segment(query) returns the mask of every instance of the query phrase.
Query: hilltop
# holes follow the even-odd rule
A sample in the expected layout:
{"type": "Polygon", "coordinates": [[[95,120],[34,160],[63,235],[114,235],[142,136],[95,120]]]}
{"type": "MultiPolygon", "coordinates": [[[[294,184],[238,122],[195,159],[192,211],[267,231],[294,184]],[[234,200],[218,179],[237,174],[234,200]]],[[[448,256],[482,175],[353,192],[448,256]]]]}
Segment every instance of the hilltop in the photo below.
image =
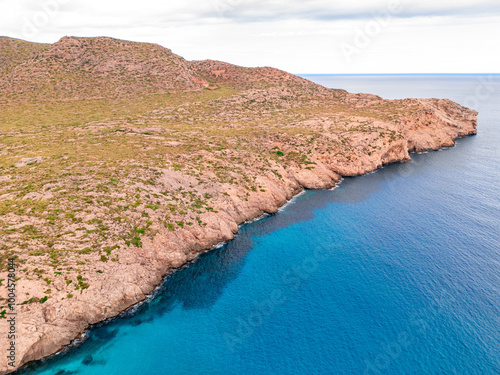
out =
{"type": "MultiPolygon", "coordinates": [[[[18,283],[16,304],[18,337],[15,367],[8,366],[5,356],[0,356],[0,374],[59,351],[90,325],[114,316],[145,298],[167,273],[195,259],[197,254],[233,237],[241,224],[267,213],[273,213],[301,190],[331,188],[345,176],[360,176],[390,163],[411,161],[410,152],[452,147],[456,138],[476,133],[477,113],[448,100],[426,99],[386,100],[371,94],[351,94],[341,89],[330,89],[274,68],[245,68],[218,61],[188,61],[159,45],[106,38],[65,37],[53,44],[40,44],[0,38],[0,279],[7,279],[7,257],[16,257],[18,283]]],[[[7,324],[0,317],[0,351],[7,351],[7,324]]],[[[0,289],[0,314],[7,306],[6,287],[0,289]]]]}
{"type": "Polygon", "coordinates": [[[267,88],[284,82],[288,85],[304,86],[304,88],[318,86],[303,79],[273,68],[261,68],[255,69],[238,67],[230,64],[214,61],[201,61],[189,62],[165,48],[156,44],[131,42],[105,37],[90,38],[66,37],[51,45],[26,42],[3,37],[0,41],[0,93],[11,100],[69,100],[105,98],[133,97],[152,94],[164,94],[168,92],[199,91],[205,89],[216,89],[218,83],[238,88],[267,88]]]}

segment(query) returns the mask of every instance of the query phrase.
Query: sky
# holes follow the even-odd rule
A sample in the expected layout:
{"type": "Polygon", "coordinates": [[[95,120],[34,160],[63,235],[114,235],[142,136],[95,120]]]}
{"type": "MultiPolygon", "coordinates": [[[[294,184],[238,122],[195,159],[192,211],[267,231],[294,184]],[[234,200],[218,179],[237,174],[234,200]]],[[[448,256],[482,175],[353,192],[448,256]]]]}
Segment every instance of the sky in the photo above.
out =
{"type": "Polygon", "coordinates": [[[500,0],[248,0],[0,0],[0,35],[36,42],[54,43],[64,36],[106,36],[135,41],[158,43],[189,60],[216,59],[244,66],[271,66],[297,74],[406,73],[500,73],[500,0]]]}

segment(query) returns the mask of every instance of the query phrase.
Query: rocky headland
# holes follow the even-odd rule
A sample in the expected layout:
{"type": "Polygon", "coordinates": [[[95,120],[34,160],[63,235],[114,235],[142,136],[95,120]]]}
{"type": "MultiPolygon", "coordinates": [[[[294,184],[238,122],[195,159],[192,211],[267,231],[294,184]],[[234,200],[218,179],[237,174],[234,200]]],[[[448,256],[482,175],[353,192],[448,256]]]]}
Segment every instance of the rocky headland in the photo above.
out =
{"type": "Polygon", "coordinates": [[[8,258],[15,258],[16,280],[15,300],[16,324],[14,367],[5,354],[10,347],[8,319],[0,319],[0,374],[11,372],[29,362],[51,355],[70,343],[90,325],[116,315],[145,298],[168,272],[193,260],[200,253],[234,237],[240,224],[267,213],[273,213],[301,190],[332,188],[344,176],[359,176],[391,163],[411,161],[410,153],[452,147],[456,138],[476,134],[477,113],[448,100],[428,99],[385,100],[377,96],[324,88],[304,79],[273,68],[244,68],[217,61],[187,61],[158,45],[123,41],[109,38],[63,38],[55,44],[38,44],[0,37],[0,279],[0,312],[8,310],[8,258]]]}

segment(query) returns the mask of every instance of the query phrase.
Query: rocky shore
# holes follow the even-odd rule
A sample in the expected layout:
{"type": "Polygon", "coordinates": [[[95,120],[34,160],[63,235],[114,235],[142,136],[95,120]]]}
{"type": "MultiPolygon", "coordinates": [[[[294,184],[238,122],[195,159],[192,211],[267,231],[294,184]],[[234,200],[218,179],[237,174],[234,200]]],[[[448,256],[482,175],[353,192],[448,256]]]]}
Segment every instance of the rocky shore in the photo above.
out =
{"type": "MultiPolygon", "coordinates": [[[[328,90],[283,72],[264,67],[249,78],[229,64],[210,61],[185,64],[181,59],[173,55],[191,89],[198,83],[205,95],[214,95],[228,84],[232,91],[219,97],[187,99],[156,105],[146,114],[133,119],[126,118],[86,121],[61,130],[73,141],[84,134],[92,133],[92,145],[100,145],[119,133],[121,143],[138,142],[128,164],[130,174],[127,180],[117,170],[109,175],[85,178],[101,166],[90,152],[84,161],[77,160],[80,155],[48,153],[40,155],[8,154],[13,163],[2,168],[0,198],[13,203],[3,211],[5,235],[1,243],[7,256],[17,258],[15,361],[12,365],[6,355],[0,356],[0,374],[5,374],[61,350],[91,325],[112,317],[146,298],[167,273],[195,259],[198,254],[235,237],[239,225],[267,213],[274,213],[294,196],[305,189],[325,189],[333,187],[342,177],[363,175],[390,163],[411,162],[410,153],[452,147],[457,138],[476,134],[477,113],[448,100],[412,99],[389,101],[367,94],[349,94],[341,90],[328,90]],[[54,178],[38,183],[40,189],[19,195],[10,181],[23,179],[22,171],[31,174],[44,169],[53,159],[62,164],[60,175],[68,180],[63,183],[54,178]],[[13,211],[22,202],[52,202],[64,198],[68,203],[52,215],[48,203],[38,211],[31,207],[13,211]],[[169,152],[165,160],[143,167],[149,159],[138,152],[148,152],[149,146],[153,155],[169,152]],[[87,196],[83,210],[70,206],[86,189],[102,193],[87,196]],[[23,236],[28,231],[53,235],[54,239],[50,244],[34,234],[22,245],[23,236]],[[15,165],[15,160],[28,160],[21,157],[36,157],[37,162],[15,165]],[[92,159],[94,164],[80,170],[77,163],[92,159]],[[105,192],[110,198],[109,203],[99,201],[105,192]],[[272,87],[261,87],[264,77],[272,87]],[[75,250],[65,252],[72,242],[75,250]],[[115,222],[108,221],[118,211],[115,222]],[[92,235],[98,243],[91,247],[92,235]],[[48,249],[38,254],[37,247],[48,249]],[[200,122],[212,124],[197,127],[200,122]]],[[[0,353],[8,353],[11,343],[7,338],[9,326],[0,319],[0,353]]],[[[20,65],[0,81],[0,88],[15,79],[28,87],[20,65]]],[[[52,53],[79,50],[78,40],[62,40],[52,53]]],[[[18,136],[10,128],[0,140],[18,136]]],[[[8,297],[4,285],[0,286],[4,307],[8,297]]],[[[112,164],[110,155],[102,167],[105,172],[112,164]]],[[[2,269],[0,279],[8,279],[8,269],[2,269]]],[[[42,68],[38,65],[37,79],[43,79],[42,68]]],[[[38,64],[40,57],[28,63],[38,64]]],[[[9,97],[16,98],[9,87],[9,97]]],[[[112,142],[106,148],[118,147],[112,142]]],[[[100,70],[115,68],[108,65],[100,70]]]]}
{"type": "MultiPolygon", "coordinates": [[[[77,337],[90,325],[114,316],[136,303],[143,300],[161,281],[162,277],[171,270],[193,260],[197,254],[208,249],[221,242],[231,240],[237,232],[239,224],[260,216],[265,213],[274,213],[292,197],[304,189],[324,189],[333,187],[344,176],[354,176],[371,172],[385,164],[411,161],[409,152],[419,152],[453,146],[455,139],[476,133],[475,127],[474,114],[470,112],[471,119],[462,123],[451,118],[443,112],[432,113],[441,128],[440,132],[427,132],[416,124],[408,123],[406,132],[407,137],[396,144],[381,151],[376,158],[376,163],[372,159],[360,160],[356,163],[339,166],[320,163],[312,170],[291,170],[282,181],[272,180],[263,177],[262,182],[267,188],[266,193],[252,195],[248,201],[244,202],[234,197],[230,205],[222,203],[217,207],[218,213],[213,213],[207,218],[208,226],[204,228],[183,229],[170,233],[166,231],[155,236],[154,240],[145,241],[143,247],[132,249],[120,257],[120,263],[107,266],[111,268],[105,272],[106,276],[96,277],[88,291],[70,300],[56,301],[49,301],[44,304],[22,306],[17,316],[19,337],[16,348],[17,355],[19,359],[15,368],[8,368],[3,357],[0,362],[0,373],[5,374],[31,361],[45,357],[58,351],[77,337]]],[[[433,102],[421,100],[421,104],[431,109],[433,102]]],[[[176,177],[181,180],[185,177],[180,174],[176,177]]],[[[4,337],[7,332],[0,332],[4,337]]]]}

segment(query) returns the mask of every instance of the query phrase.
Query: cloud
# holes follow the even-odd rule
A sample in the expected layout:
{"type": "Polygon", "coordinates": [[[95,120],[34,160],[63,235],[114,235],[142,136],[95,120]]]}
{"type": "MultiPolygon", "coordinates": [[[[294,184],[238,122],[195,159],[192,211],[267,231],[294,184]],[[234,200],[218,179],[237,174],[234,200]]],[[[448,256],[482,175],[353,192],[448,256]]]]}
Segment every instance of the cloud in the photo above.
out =
{"type": "Polygon", "coordinates": [[[403,18],[445,16],[461,16],[476,17],[489,16],[493,14],[500,14],[500,4],[495,0],[473,0],[458,2],[449,0],[433,1],[426,0],[415,2],[400,0],[368,0],[346,1],[314,0],[214,0],[224,11],[223,16],[228,18],[246,22],[293,19],[318,20],[359,20],[368,19],[380,12],[394,5],[400,5],[401,11],[396,17],[403,18]]]}
{"type": "Polygon", "coordinates": [[[213,58],[247,66],[274,66],[297,73],[433,72],[495,72],[500,64],[496,35],[500,35],[500,4],[497,0],[433,1],[385,0],[186,0],[181,1],[147,0],[138,1],[124,0],[0,0],[0,34],[40,42],[54,42],[66,35],[85,36],[110,36],[129,40],[158,43],[189,59],[213,58]],[[399,3],[398,12],[393,12],[388,23],[369,39],[369,43],[347,61],[341,49],[342,45],[354,43],[356,34],[365,29],[382,12],[386,11],[399,3]],[[41,16],[57,1],[58,9],[45,18],[41,16]]]}
{"type": "Polygon", "coordinates": [[[222,24],[229,20],[240,23],[283,21],[288,20],[315,20],[320,21],[361,20],[370,18],[394,4],[400,4],[401,12],[394,16],[400,18],[448,16],[479,17],[490,16],[494,14],[500,15],[500,3],[496,0],[469,0],[460,2],[449,0],[432,1],[428,0],[415,1],[401,0],[272,0],[185,0],[181,1],[147,0],[140,1],[124,0],[5,0],[1,1],[0,25],[12,25],[41,11],[51,3],[59,3],[60,19],[81,20],[77,24],[85,23],[86,26],[98,24],[103,26],[108,25],[126,24],[130,27],[143,24],[161,25],[166,23],[176,25],[217,23],[222,24]]]}

